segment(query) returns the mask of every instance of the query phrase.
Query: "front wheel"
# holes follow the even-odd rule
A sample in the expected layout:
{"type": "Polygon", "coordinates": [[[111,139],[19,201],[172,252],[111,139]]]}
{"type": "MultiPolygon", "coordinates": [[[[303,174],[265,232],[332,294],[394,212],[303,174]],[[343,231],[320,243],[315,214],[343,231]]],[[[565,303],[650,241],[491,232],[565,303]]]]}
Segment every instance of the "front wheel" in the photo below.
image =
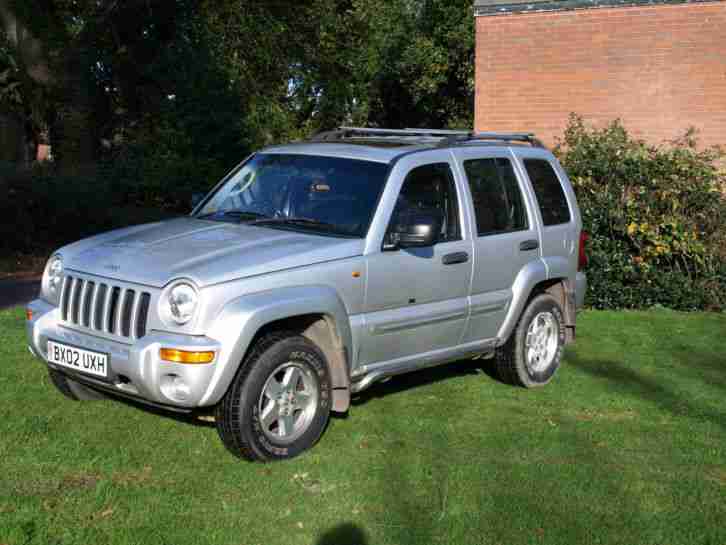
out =
{"type": "Polygon", "coordinates": [[[496,361],[499,376],[504,382],[528,388],[543,386],[551,380],[560,365],[565,341],[565,328],[562,310],[556,299],[549,294],[542,294],[533,298],[526,307],[514,331],[506,343],[498,350],[496,361]]]}
{"type": "Polygon", "coordinates": [[[262,337],[246,360],[222,401],[218,405],[216,411],[217,430],[226,448],[236,456],[252,460],[267,461],[291,458],[312,447],[318,440],[328,422],[331,403],[331,383],[327,363],[321,351],[309,339],[290,333],[278,333],[262,337]]]}

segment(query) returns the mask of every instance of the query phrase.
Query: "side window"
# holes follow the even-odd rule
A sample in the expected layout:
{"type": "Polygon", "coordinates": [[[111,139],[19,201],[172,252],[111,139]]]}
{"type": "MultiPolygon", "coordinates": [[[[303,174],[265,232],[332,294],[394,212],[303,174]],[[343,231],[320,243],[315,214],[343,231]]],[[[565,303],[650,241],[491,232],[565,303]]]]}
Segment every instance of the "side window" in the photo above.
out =
{"type": "Polygon", "coordinates": [[[528,228],[527,217],[520,188],[510,160],[505,158],[487,158],[464,161],[464,167],[471,191],[474,205],[477,227],[478,236],[524,230],[528,228]]]}
{"type": "Polygon", "coordinates": [[[524,165],[533,187],[540,209],[543,220],[544,226],[566,223],[570,221],[571,217],[566,197],[557,175],[548,161],[540,159],[524,159],[524,165]]]}
{"type": "Polygon", "coordinates": [[[439,238],[439,242],[456,240],[460,239],[458,204],[454,179],[450,166],[446,163],[438,163],[421,166],[413,169],[408,173],[400,191],[390,224],[395,225],[402,213],[414,210],[439,210],[443,217],[442,230],[439,238]]]}

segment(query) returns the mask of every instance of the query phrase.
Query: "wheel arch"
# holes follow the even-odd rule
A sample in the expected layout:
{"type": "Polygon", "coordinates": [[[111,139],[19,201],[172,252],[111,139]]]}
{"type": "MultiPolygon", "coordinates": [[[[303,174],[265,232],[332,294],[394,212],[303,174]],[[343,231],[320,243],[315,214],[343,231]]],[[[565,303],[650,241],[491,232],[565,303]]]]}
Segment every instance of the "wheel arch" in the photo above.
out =
{"type": "MultiPolygon", "coordinates": [[[[322,313],[310,313],[290,316],[269,322],[259,328],[249,345],[246,352],[249,352],[259,339],[269,334],[279,331],[294,332],[306,338],[315,344],[321,351],[325,357],[330,373],[333,392],[332,411],[337,412],[344,412],[348,410],[350,403],[350,366],[347,349],[343,342],[334,316],[322,313]]],[[[242,360],[246,357],[246,353],[242,360]]]]}
{"type": "Polygon", "coordinates": [[[526,265],[520,272],[516,278],[512,288],[513,296],[507,315],[498,332],[498,344],[503,345],[514,331],[520,316],[531,299],[542,293],[547,293],[553,296],[559,303],[563,311],[567,333],[566,342],[571,342],[574,338],[575,311],[574,302],[574,287],[570,287],[571,281],[566,277],[548,277],[550,272],[542,261],[533,261],[526,265]]]}
{"type": "Polygon", "coordinates": [[[204,404],[209,405],[217,403],[227,391],[235,375],[257,340],[269,333],[282,330],[295,332],[307,338],[318,346],[325,357],[330,372],[333,390],[333,412],[346,412],[350,404],[350,359],[352,339],[348,314],[342,301],[335,290],[327,286],[304,286],[272,290],[265,292],[243,296],[227,304],[215,321],[209,336],[221,340],[225,365],[221,365],[203,399],[204,404]]]}

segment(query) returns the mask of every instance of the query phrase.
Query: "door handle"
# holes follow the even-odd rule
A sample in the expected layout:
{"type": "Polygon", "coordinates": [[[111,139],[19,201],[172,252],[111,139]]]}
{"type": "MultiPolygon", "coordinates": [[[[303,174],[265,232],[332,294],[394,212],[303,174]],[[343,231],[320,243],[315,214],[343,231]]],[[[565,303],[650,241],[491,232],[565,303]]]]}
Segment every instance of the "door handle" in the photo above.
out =
{"type": "Polygon", "coordinates": [[[527,240],[522,242],[521,242],[519,246],[520,251],[529,251],[537,249],[539,246],[539,244],[537,240],[527,240]]]}
{"type": "Polygon", "coordinates": [[[447,254],[442,257],[442,261],[443,265],[451,265],[455,264],[464,263],[469,260],[469,256],[467,252],[456,252],[447,254]]]}

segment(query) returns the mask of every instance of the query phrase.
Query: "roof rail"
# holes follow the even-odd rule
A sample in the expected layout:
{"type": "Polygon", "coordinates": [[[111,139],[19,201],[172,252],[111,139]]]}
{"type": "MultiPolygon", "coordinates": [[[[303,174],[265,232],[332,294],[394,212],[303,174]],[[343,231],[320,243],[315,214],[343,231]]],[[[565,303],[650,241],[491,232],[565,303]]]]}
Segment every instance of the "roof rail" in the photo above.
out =
{"type": "Polygon", "coordinates": [[[454,145],[480,141],[483,142],[491,141],[502,142],[522,142],[527,143],[534,147],[545,148],[544,144],[532,133],[514,132],[510,133],[490,132],[473,132],[462,138],[454,136],[445,140],[440,143],[440,147],[448,147],[454,145]]]}
{"type": "Polygon", "coordinates": [[[509,133],[489,132],[475,132],[463,130],[417,129],[408,128],[404,129],[389,129],[343,126],[333,130],[321,132],[309,139],[310,142],[330,142],[351,139],[368,139],[417,142],[434,143],[439,147],[446,147],[478,141],[485,142],[489,141],[506,142],[524,142],[536,147],[544,147],[543,143],[532,133],[516,132],[509,133]]]}
{"type": "Polygon", "coordinates": [[[394,137],[401,138],[413,138],[417,137],[442,138],[457,136],[466,136],[472,134],[467,131],[444,130],[432,129],[389,129],[341,126],[337,129],[318,133],[309,140],[315,142],[341,140],[348,138],[394,137]]]}

